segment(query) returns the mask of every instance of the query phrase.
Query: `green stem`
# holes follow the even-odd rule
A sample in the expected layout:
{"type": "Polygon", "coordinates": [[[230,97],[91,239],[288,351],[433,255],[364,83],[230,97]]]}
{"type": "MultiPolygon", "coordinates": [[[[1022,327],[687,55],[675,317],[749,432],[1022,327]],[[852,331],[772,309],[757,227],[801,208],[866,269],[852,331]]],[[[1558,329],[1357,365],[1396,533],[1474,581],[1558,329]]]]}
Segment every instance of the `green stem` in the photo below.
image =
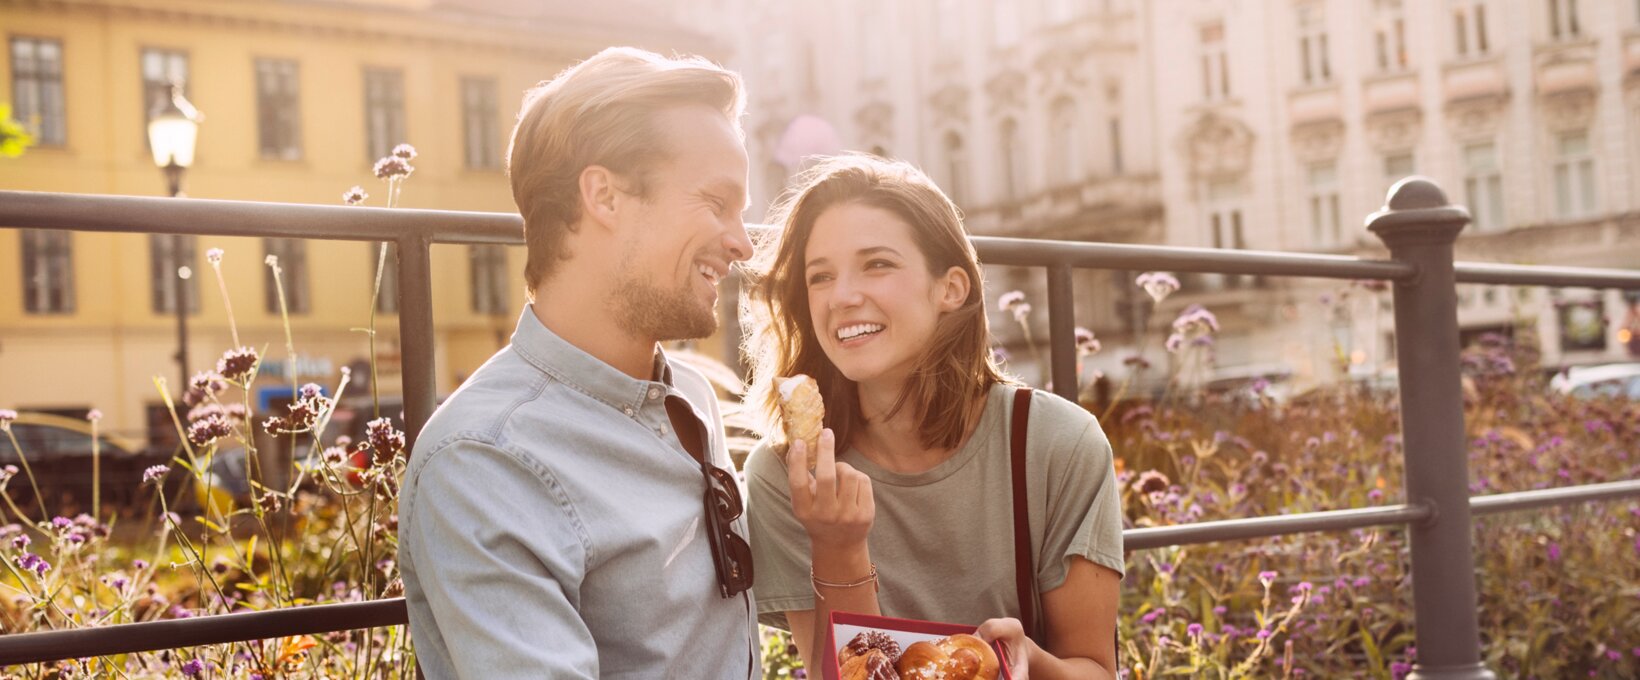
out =
{"type": "Polygon", "coordinates": [[[40,491],[34,474],[27,460],[27,456],[19,444],[12,429],[8,425],[3,428],[12,445],[17,452],[19,460],[30,482],[41,517],[41,522],[49,522],[49,517],[45,507],[46,500],[40,491]]]}

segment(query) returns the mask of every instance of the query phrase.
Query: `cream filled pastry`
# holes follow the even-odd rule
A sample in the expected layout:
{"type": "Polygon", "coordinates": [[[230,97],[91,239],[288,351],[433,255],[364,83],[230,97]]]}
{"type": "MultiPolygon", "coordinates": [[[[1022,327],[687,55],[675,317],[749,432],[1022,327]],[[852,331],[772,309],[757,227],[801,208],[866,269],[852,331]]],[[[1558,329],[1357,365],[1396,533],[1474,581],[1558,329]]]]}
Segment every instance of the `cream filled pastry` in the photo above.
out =
{"type": "Polygon", "coordinates": [[[794,376],[775,379],[787,442],[804,441],[806,446],[807,468],[812,471],[816,467],[820,433],[823,427],[824,405],[816,381],[808,375],[799,374],[794,376]]]}

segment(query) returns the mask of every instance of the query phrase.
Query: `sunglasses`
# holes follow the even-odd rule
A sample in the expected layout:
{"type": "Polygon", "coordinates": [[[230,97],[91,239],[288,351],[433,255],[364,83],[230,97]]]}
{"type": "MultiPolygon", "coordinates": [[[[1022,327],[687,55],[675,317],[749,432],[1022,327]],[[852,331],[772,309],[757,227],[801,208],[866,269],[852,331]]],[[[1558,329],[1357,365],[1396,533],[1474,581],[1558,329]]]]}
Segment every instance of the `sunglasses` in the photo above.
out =
{"type": "Polygon", "coordinates": [[[748,542],[734,532],[733,522],[742,516],[745,509],[738,484],[732,472],[712,464],[706,453],[706,435],[702,426],[689,407],[679,398],[669,396],[666,401],[667,411],[684,447],[700,462],[705,485],[704,507],[708,522],[707,532],[722,598],[731,598],[750,589],[753,582],[752,556],[748,542]]]}

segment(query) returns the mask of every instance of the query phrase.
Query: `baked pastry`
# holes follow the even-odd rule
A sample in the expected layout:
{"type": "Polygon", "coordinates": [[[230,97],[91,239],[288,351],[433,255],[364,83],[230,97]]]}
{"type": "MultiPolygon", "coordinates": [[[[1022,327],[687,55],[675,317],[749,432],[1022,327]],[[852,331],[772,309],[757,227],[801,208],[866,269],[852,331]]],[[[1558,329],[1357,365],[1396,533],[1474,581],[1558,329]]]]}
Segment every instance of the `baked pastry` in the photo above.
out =
{"type": "Polygon", "coordinates": [[[1000,666],[999,659],[989,645],[973,635],[959,634],[934,641],[921,641],[908,646],[896,662],[896,669],[903,680],[996,680],[1000,666]]]}
{"type": "Polygon", "coordinates": [[[841,662],[840,673],[841,680],[901,680],[901,676],[897,672],[890,656],[880,649],[872,648],[867,650],[862,654],[852,657],[846,662],[841,662]]]}
{"type": "Polygon", "coordinates": [[[820,433],[823,426],[824,406],[816,381],[808,375],[799,374],[791,377],[779,377],[775,379],[787,442],[804,441],[806,445],[807,467],[812,471],[816,467],[820,433]]]}
{"type": "Polygon", "coordinates": [[[901,649],[899,645],[892,637],[880,631],[865,631],[858,634],[839,650],[838,656],[839,664],[847,664],[852,658],[863,655],[872,650],[878,650],[884,653],[891,662],[901,656],[901,649]]]}

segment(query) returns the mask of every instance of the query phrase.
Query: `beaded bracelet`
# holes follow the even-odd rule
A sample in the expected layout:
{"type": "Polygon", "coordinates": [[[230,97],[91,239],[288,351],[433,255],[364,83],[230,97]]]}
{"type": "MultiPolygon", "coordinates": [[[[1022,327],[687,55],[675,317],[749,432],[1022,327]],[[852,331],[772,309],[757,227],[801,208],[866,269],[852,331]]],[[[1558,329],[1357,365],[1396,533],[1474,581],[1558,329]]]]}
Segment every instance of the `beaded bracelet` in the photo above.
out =
{"type": "Polygon", "coordinates": [[[833,582],[820,579],[816,576],[811,565],[811,580],[817,597],[821,600],[826,600],[819,590],[820,585],[831,588],[852,588],[869,584],[873,586],[874,592],[880,591],[880,586],[878,582],[878,573],[876,565],[872,562],[869,574],[861,579],[851,582],[833,582]]]}

